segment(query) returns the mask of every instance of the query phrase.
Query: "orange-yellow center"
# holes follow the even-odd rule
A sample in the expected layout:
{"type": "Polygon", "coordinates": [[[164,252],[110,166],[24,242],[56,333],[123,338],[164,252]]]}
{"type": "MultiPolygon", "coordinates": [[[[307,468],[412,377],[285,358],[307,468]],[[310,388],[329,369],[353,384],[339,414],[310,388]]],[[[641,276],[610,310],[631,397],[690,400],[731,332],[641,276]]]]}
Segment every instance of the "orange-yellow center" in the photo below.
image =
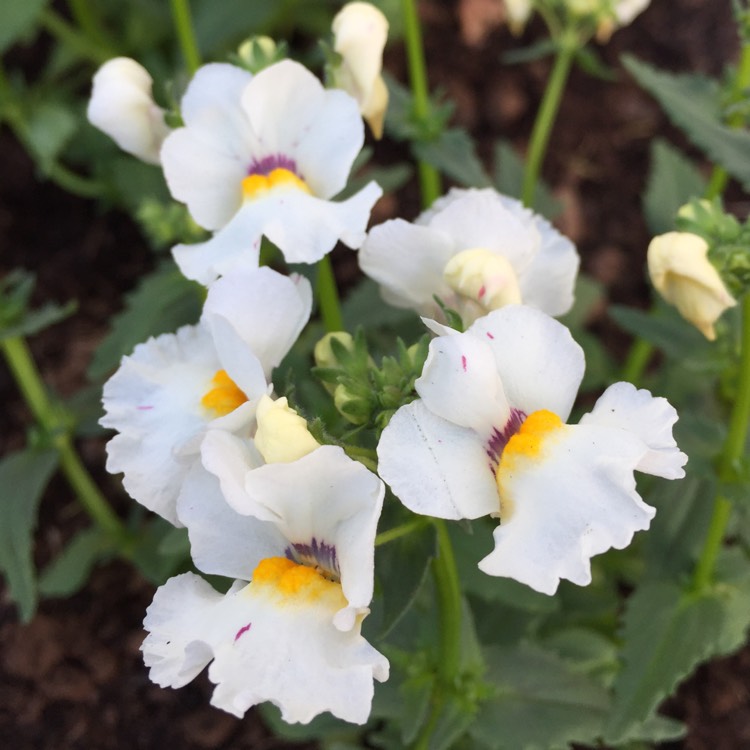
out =
{"type": "Polygon", "coordinates": [[[218,416],[224,416],[233,411],[248,400],[246,396],[228,375],[224,369],[217,371],[211,381],[212,386],[201,399],[201,404],[206,408],[212,411],[218,416]]]}
{"type": "Polygon", "coordinates": [[[253,573],[252,582],[253,586],[269,587],[288,601],[317,599],[323,596],[333,596],[336,600],[335,605],[339,607],[347,606],[343,597],[340,584],[330,581],[314,568],[296,563],[284,557],[272,557],[264,559],[258,564],[253,573]]]}
{"type": "Polygon", "coordinates": [[[307,193],[311,193],[310,189],[306,183],[292,171],[284,168],[275,168],[268,175],[258,174],[252,174],[246,177],[242,181],[242,189],[243,195],[246,200],[251,200],[259,197],[273,189],[279,187],[295,188],[307,193]]]}

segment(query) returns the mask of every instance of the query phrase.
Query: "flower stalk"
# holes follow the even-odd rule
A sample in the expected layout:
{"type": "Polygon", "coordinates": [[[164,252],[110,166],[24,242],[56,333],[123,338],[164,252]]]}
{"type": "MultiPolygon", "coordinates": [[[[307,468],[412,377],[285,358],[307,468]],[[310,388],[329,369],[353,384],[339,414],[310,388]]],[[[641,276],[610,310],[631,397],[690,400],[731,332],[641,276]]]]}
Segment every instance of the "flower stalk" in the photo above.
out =
{"type": "Polygon", "coordinates": [[[197,71],[201,63],[200,55],[194,31],[190,9],[189,0],[170,0],[171,7],[174,25],[178,38],[180,47],[186,63],[189,73],[192,75],[197,71]]]}
{"type": "Polygon", "coordinates": [[[330,257],[326,255],[318,262],[318,272],[316,289],[321,315],[326,332],[343,331],[344,327],[339,295],[330,257]]]}

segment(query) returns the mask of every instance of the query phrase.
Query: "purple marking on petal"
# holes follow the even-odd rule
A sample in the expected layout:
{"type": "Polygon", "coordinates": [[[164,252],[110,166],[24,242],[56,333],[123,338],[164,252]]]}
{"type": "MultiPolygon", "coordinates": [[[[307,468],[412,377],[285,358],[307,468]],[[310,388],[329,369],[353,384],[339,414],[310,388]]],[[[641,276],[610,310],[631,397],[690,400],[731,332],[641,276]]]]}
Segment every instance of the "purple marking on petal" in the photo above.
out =
{"type": "Polygon", "coordinates": [[[494,427],[489,440],[485,447],[486,454],[491,459],[490,468],[494,475],[499,463],[500,457],[505,447],[512,436],[517,433],[527,416],[526,413],[512,406],[509,418],[502,429],[494,427]]]}
{"type": "Polygon", "coordinates": [[[465,356],[463,355],[462,354],[461,360],[463,371],[466,372],[467,370],[467,360],[465,356]]]}
{"type": "Polygon", "coordinates": [[[252,623],[249,622],[244,626],[238,630],[234,638],[234,642],[235,642],[245,633],[250,630],[252,623]]]}
{"type": "Polygon", "coordinates": [[[487,337],[492,340],[494,340],[495,337],[494,336],[491,332],[486,332],[487,337]]]}
{"type": "Polygon", "coordinates": [[[340,577],[340,572],[336,549],[334,545],[330,545],[325,542],[320,542],[314,537],[310,543],[293,543],[284,551],[287,558],[301,564],[321,569],[324,575],[338,581],[340,577]]]}
{"type": "Polygon", "coordinates": [[[288,170],[301,178],[297,171],[297,166],[294,160],[282,154],[275,154],[263,158],[259,160],[255,159],[248,168],[247,173],[248,176],[256,174],[267,176],[275,169],[279,168],[288,170]]]}

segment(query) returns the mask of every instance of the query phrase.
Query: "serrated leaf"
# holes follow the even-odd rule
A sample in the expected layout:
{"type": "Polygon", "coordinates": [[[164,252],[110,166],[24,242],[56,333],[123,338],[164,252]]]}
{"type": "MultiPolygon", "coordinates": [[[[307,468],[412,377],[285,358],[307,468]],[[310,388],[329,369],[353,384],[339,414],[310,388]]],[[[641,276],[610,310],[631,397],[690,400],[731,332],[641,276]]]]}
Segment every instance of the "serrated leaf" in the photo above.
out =
{"type": "Polygon", "coordinates": [[[674,690],[677,683],[688,675],[696,665],[712,657],[730,652],[742,645],[750,617],[750,583],[748,579],[747,562],[743,558],[741,576],[735,576],[733,571],[723,580],[698,593],[684,591],[676,584],[660,581],[644,583],[628,600],[622,637],[624,642],[622,653],[624,666],[614,685],[615,699],[612,713],[608,720],[605,737],[609,742],[618,743],[629,739],[644,719],[652,713],[660,701],[674,690]]]}
{"type": "MultiPolygon", "coordinates": [[[[493,163],[494,184],[498,191],[515,198],[520,198],[522,190],[524,175],[524,162],[509,142],[500,139],[495,143],[493,163]]],[[[561,205],[553,196],[551,192],[540,178],[536,183],[532,206],[534,210],[549,219],[553,219],[560,213],[561,205]]]]}
{"type": "Polygon", "coordinates": [[[592,743],[599,735],[609,707],[608,696],[599,683],[573,671],[554,654],[535,646],[525,644],[515,648],[491,648],[486,650],[489,677],[496,690],[495,695],[480,706],[479,712],[469,731],[473,737],[494,750],[548,750],[568,748],[571,742],[592,743]]]}
{"type": "Polygon", "coordinates": [[[38,17],[47,5],[47,0],[4,0],[0,5],[0,55],[22,36],[32,29],[38,17]]]}
{"type": "Polygon", "coordinates": [[[44,490],[58,463],[58,453],[53,450],[38,451],[27,449],[6,455],[0,462],[0,485],[3,497],[0,501],[0,568],[6,577],[12,598],[17,604],[22,621],[28,622],[34,614],[37,598],[35,575],[32,557],[33,533],[36,526],[38,505],[44,490]]]}
{"type": "Polygon", "coordinates": [[[466,187],[490,187],[491,182],[483,166],[476,153],[474,142],[465,130],[457,128],[451,128],[443,131],[436,139],[425,141],[415,141],[412,146],[413,153],[417,159],[427,162],[444,174],[466,187]]]}
{"type": "Polygon", "coordinates": [[[101,557],[111,552],[111,542],[103,531],[96,527],[90,527],[78,533],[68,544],[57,558],[44,569],[39,580],[39,592],[46,597],[65,598],[77,592],[87,581],[92,569],[101,557]]]}
{"type": "Polygon", "coordinates": [[[4,327],[0,330],[0,340],[15,337],[28,337],[59,322],[74,313],[77,308],[77,302],[71,301],[62,306],[50,302],[39,308],[25,313],[21,319],[16,321],[11,325],[4,327]]]}
{"type": "Polygon", "coordinates": [[[745,189],[750,189],[750,133],[729,128],[721,123],[719,108],[719,91],[717,83],[701,75],[675,75],[658,70],[630,56],[623,56],[623,65],[635,77],[639,84],[657,99],[673,123],[682,129],[693,144],[703,150],[712,161],[720,165],[728,172],[742,182],[745,189]]]}
{"type": "Polygon", "coordinates": [[[646,190],[643,199],[644,214],[649,228],[654,235],[665,233],[674,230],[676,211],[691,198],[702,196],[705,190],[706,181],[696,167],[675,148],[664,140],[658,139],[652,143],[650,162],[651,166],[646,190]]]}
{"type": "Polygon", "coordinates": [[[126,297],[126,309],[114,317],[111,330],[95,353],[87,374],[93,380],[98,380],[116,368],[123,356],[131,353],[134,347],[150,337],[173,331],[183,325],[197,322],[201,312],[203,291],[200,286],[181,275],[175,267],[165,266],[142,278],[138,287],[126,297]]]}

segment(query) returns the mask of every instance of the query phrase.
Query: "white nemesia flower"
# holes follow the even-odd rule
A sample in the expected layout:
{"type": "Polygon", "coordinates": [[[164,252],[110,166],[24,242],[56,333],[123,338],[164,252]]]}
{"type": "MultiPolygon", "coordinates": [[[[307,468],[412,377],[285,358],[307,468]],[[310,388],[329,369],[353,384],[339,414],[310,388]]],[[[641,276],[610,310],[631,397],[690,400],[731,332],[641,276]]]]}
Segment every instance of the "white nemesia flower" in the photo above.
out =
{"type": "Polygon", "coordinates": [[[134,60],[126,57],[119,57],[110,60],[101,66],[94,76],[92,92],[87,111],[88,120],[97,128],[114,140],[120,148],[147,163],[160,164],[159,152],[163,141],[171,131],[164,121],[164,110],[155,104],[152,95],[152,78],[144,68],[134,60]]]}
{"type": "Polygon", "coordinates": [[[334,35],[334,50],[342,56],[341,64],[332,71],[334,85],[352,95],[357,101],[361,112],[377,140],[381,138],[388,101],[388,90],[382,77],[382,59],[388,32],[388,22],[384,14],[378,8],[367,2],[350,2],[345,5],[334,18],[332,28],[334,35]]]}
{"type": "Polygon", "coordinates": [[[543,593],[553,594],[563,577],[583,586],[591,581],[590,558],[610,548],[622,549],[629,544],[635,531],[647,529],[655,510],[644,503],[635,490],[634,469],[668,478],[681,478],[687,457],[679,451],[670,431],[678,416],[668,402],[624,382],[610,386],[578,425],[565,425],[584,372],[584,354],[565,327],[537,310],[521,306],[509,306],[478,320],[462,335],[432,323],[446,334],[431,341],[428,359],[415,387],[421,398],[399,409],[383,432],[378,449],[380,474],[406,506],[415,512],[450,519],[496,516],[501,520],[494,533],[495,550],[478,563],[487,574],[511,577],[543,593]]]}
{"type": "Polygon", "coordinates": [[[389,669],[388,661],[361,636],[360,629],[373,593],[374,540],[385,488],[378,478],[335,446],[325,446],[294,462],[282,465],[266,465],[252,472],[253,516],[240,515],[224,501],[215,478],[196,465],[196,480],[186,484],[177,506],[180,519],[188,528],[195,565],[207,572],[241,579],[223,596],[199,577],[190,573],[173,578],[158,590],[143,625],[149,633],[141,648],[152,680],[162,686],[180,687],[190,681],[210,662],[209,678],[217,685],[210,703],[241,717],[250,706],[269,700],[280,708],[284,721],[306,723],[325,710],[346,721],[363,724],[369,715],[373,693],[373,680],[386,681],[389,669]]]}
{"type": "Polygon", "coordinates": [[[294,343],[311,314],[312,294],[308,280],[288,278],[267,268],[239,271],[215,283],[209,291],[200,323],[183,327],[174,334],[163,334],[137,346],[131,356],[123,358],[120,367],[104,386],[102,425],[119,431],[107,444],[107,469],[112,473],[124,472],[123,484],[132,498],[176,524],[175,502],[192,463],[199,461],[200,444],[208,428],[248,434],[254,425],[258,400],[270,391],[269,376],[294,343]]]}
{"type": "Polygon", "coordinates": [[[196,223],[217,233],[205,243],[176,246],[172,253],[184,275],[207,285],[242,261],[257,264],[262,235],[279,247],[288,262],[315,262],[332,249],[338,240],[356,249],[363,241],[371,208],[382,192],[374,181],[343,203],[329,200],[344,188],[354,159],[364,143],[364,129],[355,100],[341,90],[326,91],[318,80],[300,64],[285,59],[254,75],[229,64],[208,64],[197,71],[183,98],[181,109],[185,127],[175,130],[165,141],[160,156],[171,195],[186,203],[196,223]]]}
{"type": "Polygon", "coordinates": [[[383,298],[395,307],[411,307],[429,318],[441,315],[434,296],[459,313],[466,325],[490,311],[506,304],[523,303],[555,316],[565,314],[573,304],[573,293],[579,258],[574,245],[542,217],[526,208],[518,201],[489,189],[453,189],[419,217],[414,225],[398,218],[372,228],[359,252],[360,266],[365,273],[380,284],[383,298]]]}

